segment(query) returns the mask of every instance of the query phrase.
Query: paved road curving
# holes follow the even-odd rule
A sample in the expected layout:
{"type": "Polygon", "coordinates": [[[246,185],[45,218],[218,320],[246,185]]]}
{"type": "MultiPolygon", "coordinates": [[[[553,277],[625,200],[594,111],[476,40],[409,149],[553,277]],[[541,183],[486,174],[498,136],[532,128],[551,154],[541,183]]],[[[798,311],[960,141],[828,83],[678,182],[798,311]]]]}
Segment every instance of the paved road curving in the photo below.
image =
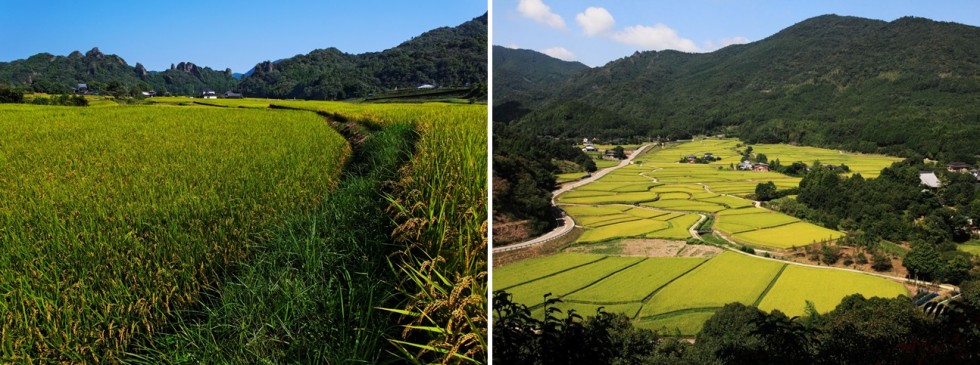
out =
{"type": "MultiPolygon", "coordinates": [[[[562,223],[560,226],[548,232],[543,235],[530,240],[505,246],[498,247],[494,247],[492,252],[496,253],[509,251],[526,248],[562,237],[571,231],[575,227],[575,222],[570,216],[563,214],[562,223]]],[[[592,182],[619,168],[629,165],[635,157],[653,144],[647,144],[642,146],[632,153],[628,158],[621,161],[618,165],[601,170],[593,174],[591,177],[564,184],[558,189],[553,191],[551,204],[557,207],[556,200],[558,196],[570,190],[592,182]]]]}

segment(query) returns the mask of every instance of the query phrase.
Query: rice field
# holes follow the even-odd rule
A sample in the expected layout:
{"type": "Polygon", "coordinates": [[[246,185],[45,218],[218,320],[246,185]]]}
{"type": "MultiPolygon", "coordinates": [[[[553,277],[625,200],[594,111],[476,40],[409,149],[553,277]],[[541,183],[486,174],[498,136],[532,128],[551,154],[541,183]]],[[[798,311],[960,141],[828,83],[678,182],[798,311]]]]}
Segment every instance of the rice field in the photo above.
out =
{"type": "Polygon", "coordinates": [[[620,302],[639,302],[677,277],[705,262],[705,258],[648,258],[640,263],[625,270],[619,272],[567,297],[571,301],[599,303],[620,302]]]}
{"type": "Polygon", "coordinates": [[[873,178],[879,175],[881,169],[901,160],[901,158],[881,155],[863,154],[803,146],[794,146],[782,144],[760,144],[752,146],[754,152],[766,154],[770,161],[778,158],[782,164],[787,165],[795,161],[803,162],[811,166],[815,160],[825,165],[830,164],[836,165],[845,164],[850,168],[851,173],[859,173],[866,178],[873,178]]]}
{"type": "Polygon", "coordinates": [[[776,277],[785,264],[756,258],[732,252],[724,252],[688,274],[676,280],[656,293],[649,303],[640,311],[639,318],[691,308],[720,307],[727,303],[738,302],[746,304],[753,304],[776,277]]]}
{"type": "Polygon", "coordinates": [[[811,301],[819,312],[826,312],[832,310],[845,296],[856,293],[860,293],[866,297],[876,296],[886,298],[909,294],[907,289],[901,284],[896,282],[882,279],[871,275],[835,270],[796,266],[791,265],[785,269],[768,293],[758,305],[760,309],[768,311],[779,309],[789,317],[803,315],[806,301],[811,301]]]}
{"type": "Polygon", "coordinates": [[[12,106],[0,105],[0,208],[0,239],[5,247],[0,256],[0,307],[8,314],[0,320],[3,329],[0,347],[4,359],[68,359],[85,362],[116,358],[133,339],[152,335],[168,316],[193,304],[204,287],[217,283],[227,266],[245,257],[252,246],[264,241],[289,215],[311,211],[336,184],[351,148],[344,139],[313,113],[260,110],[226,110],[214,108],[163,108],[151,106],[88,108],[12,106]]]}
{"type": "Polygon", "coordinates": [[[806,222],[797,222],[784,225],[734,234],[733,238],[738,241],[752,245],[788,249],[786,248],[799,247],[825,241],[832,241],[844,236],[842,232],[825,228],[806,222]]]}
{"type": "Polygon", "coordinates": [[[0,253],[0,314],[0,362],[117,363],[125,351],[144,362],[305,363],[313,360],[378,362],[398,355],[392,323],[438,326],[463,314],[467,320],[452,333],[412,333],[412,340],[453,351],[412,352],[413,357],[434,363],[457,355],[486,360],[486,299],[487,107],[483,105],[411,104],[360,105],[344,103],[254,100],[187,100],[154,98],[155,105],[90,108],[0,106],[0,182],[0,240],[8,250],[0,253]],[[324,121],[323,115],[361,129],[387,144],[366,142],[372,151],[354,154],[350,144],[324,121]],[[410,313],[451,295],[462,300],[423,321],[412,316],[392,316],[377,307],[384,303],[410,313]],[[303,110],[271,110],[270,103],[303,110]],[[373,219],[356,218],[374,208],[373,219]],[[364,229],[391,227],[365,235],[364,229]],[[168,320],[181,317],[177,328],[168,320]],[[199,300],[206,290],[205,310],[199,300]]]}
{"type": "Polygon", "coordinates": [[[612,313],[623,313],[630,317],[638,327],[664,330],[664,334],[696,335],[706,320],[725,304],[736,301],[769,311],[777,309],[791,316],[802,314],[805,301],[812,301],[820,313],[831,311],[847,295],[860,293],[866,296],[891,297],[910,294],[902,284],[870,275],[840,270],[804,267],[729,251],[709,259],[669,257],[651,258],[602,256],[564,253],[506,265],[494,270],[494,290],[509,288],[516,302],[530,306],[533,315],[542,316],[543,294],[550,292],[552,296],[564,300],[556,307],[563,310],[574,309],[581,315],[592,315],[599,306],[612,313]],[[563,271],[554,272],[559,267],[574,267],[563,271]],[[539,280],[524,281],[529,277],[543,277],[539,280]]]}
{"type": "Polygon", "coordinates": [[[519,261],[495,270],[495,287],[505,289],[537,279],[571,269],[572,268],[592,263],[605,258],[604,256],[587,254],[568,253],[563,255],[535,258],[519,261]]]}
{"type": "Polygon", "coordinates": [[[553,275],[519,285],[508,290],[513,294],[513,300],[518,303],[524,303],[531,306],[543,303],[543,294],[550,293],[556,297],[561,297],[578,290],[630,266],[638,263],[644,258],[630,257],[608,257],[602,260],[595,261],[590,264],[563,271],[553,275]]]}

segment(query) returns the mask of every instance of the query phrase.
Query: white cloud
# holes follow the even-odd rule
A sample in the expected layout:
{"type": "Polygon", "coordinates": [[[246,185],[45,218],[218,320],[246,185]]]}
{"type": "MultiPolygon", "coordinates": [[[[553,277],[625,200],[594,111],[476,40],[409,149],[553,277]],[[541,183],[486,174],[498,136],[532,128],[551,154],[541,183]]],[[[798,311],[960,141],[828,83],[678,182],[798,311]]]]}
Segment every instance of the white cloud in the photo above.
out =
{"type": "Polygon", "coordinates": [[[734,37],[724,38],[717,42],[709,41],[705,42],[705,50],[710,52],[716,50],[729,46],[729,45],[750,43],[750,41],[745,37],[739,36],[734,37]]]}
{"type": "Polygon", "coordinates": [[[687,52],[700,52],[701,50],[692,40],[680,37],[676,31],[663,24],[657,24],[653,26],[647,26],[639,25],[627,27],[622,31],[614,34],[610,37],[616,41],[641,47],[645,50],[657,50],[672,49],[687,52]]]}
{"type": "Polygon", "coordinates": [[[550,7],[543,3],[543,0],[520,0],[517,9],[523,16],[530,18],[534,20],[548,25],[553,28],[560,29],[565,29],[565,23],[561,16],[551,12],[550,7]]]}
{"type": "Polygon", "coordinates": [[[576,21],[582,28],[585,34],[592,36],[603,33],[614,26],[615,22],[613,17],[606,9],[599,7],[589,7],[582,13],[577,14],[576,21]]]}
{"type": "Polygon", "coordinates": [[[563,60],[568,61],[574,61],[576,58],[575,54],[568,50],[562,47],[552,47],[540,51],[549,56],[563,60]]]}

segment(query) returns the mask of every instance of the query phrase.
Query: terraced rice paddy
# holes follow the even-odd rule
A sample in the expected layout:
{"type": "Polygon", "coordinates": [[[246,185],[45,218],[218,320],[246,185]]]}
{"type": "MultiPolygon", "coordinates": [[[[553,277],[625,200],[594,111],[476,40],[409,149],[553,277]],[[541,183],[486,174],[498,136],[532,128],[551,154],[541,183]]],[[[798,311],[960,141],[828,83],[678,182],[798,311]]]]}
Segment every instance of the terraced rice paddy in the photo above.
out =
{"type": "Polygon", "coordinates": [[[881,169],[901,160],[900,158],[888,156],[851,153],[814,147],[784,145],[786,144],[758,144],[752,146],[754,152],[766,154],[770,161],[778,158],[782,164],[786,165],[798,160],[812,166],[813,161],[820,161],[823,165],[831,164],[835,165],[846,164],[850,169],[852,173],[859,173],[866,178],[873,178],[879,175],[881,169]]]}
{"type": "Polygon", "coordinates": [[[890,297],[909,294],[902,284],[866,274],[838,270],[803,267],[734,252],[725,252],[710,259],[698,258],[661,257],[657,258],[611,257],[603,259],[601,255],[563,253],[507,265],[494,270],[494,290],[506,289],[514,295],[514,301],[530,306],[534,315],[542,316],[543,294],[549,293],[564,300],[557,307],[564,310],[573,309],[581,315],[591,315],[601,306],[608,312],[627,314],[639,328],[666,329],[665,335],[676,331],[682,335],[694,335],[714,312],[729,302],[739,302],[766,310],[778,309],[791,316],[801,314],[806,300],[812,301],[820,312],[830,311],[847,295],[860,293],[867,297],[890,297]],[[569,267],[563,271],[554,272],[560,267],[569,267]],[[527,280],[536,276],[540,279],[527,280]]]}
{"type": "Polygon", "coordinates": [[[758,304],[760,309],[768,311],[779,309],[789,317],[803,315],[806,301],[811,301],[818,311],[825,312],[832,309],[847,295],[853,293],[860,293],[867,297],[873,296],[888,297],[893,297],[901,295],[908,295],[908,291],[902,284],[869,275],[837,270],[797,266],[791,265],[786,268],[764,298],[758,304]]]}
{"type": "MultiPolygon", "coordinates": [[[[696,214],[718,215],[715,228],[726,237],[744,245],[773,249],[787,249],[840,238],[843,233],[817,226],[783,214],[753,207],[753,202],[741,197],[753,193],[758,184],[771,181],[780,189],[796,187],[801,179],[772,172],[734,171],[728,167],[739,162],[740,156],[736,151],[737,140],[713,139],[685,143],[664,148],[653,148],[636,158],[636,163],[619,169],[591,183],[560,195],[556,200],[586,231],[578,241],[584,243],[631,237],[653,237],[683,239],[691,237],[679,224],[697,222],[696,214]],[[589,206],[598,209],[613,205],[642,207],[654,212],[681,212],[693,215],[684,219],[672,221],[669,227],[663,227],[660,217],[638,217],[651,218],[652,222],[633,220],[618,207],[607,220],[599,210],[587,211],[576,209],[577,206],[589,206]],[[710,152],[722,160],[706,164],[677,163],[681,157],[692,154],[699,156],[710,152]]],[[[771,152],[770,159],[779,153],[786,153],[789,159],[806,156],[827,156],[828,163],[845,163],[863,168],[860,172],[870,174],[869,169],[886,167],[895,158],[842,153],[836,151],[788,146],[782,149],[769,145],[764,145],[771,152]]]]}
{"type": "MultiPolygon", "coordinates": [[[[639,327],[674,330],[684,335],[694,335],[715,311],[730,302],[758,305],[767,310],[778,309],[792,315],[802,313],[804,300],[812,300],[822,312],[830,311],[844,296],[855,293],[887,297],[908,294],[902,285],[885,279],[857,273],[806,268],[734,252],[726,252],[709,259],[671,258],[648,258],[633,262],[627,260],[605,263],[601,269],[587,269],[603,261],[594,261],[557,274],[554,270],[563,266],[545,264],[549,259],[537,259],[536,264],[500,268],[494,272],[494,290],[509,286],[516,300],[533,307],[540,315],[543,290],[565,300],[557,307],[589,315],[602,305],[606,310],[627,313],[639,327]],[[542,274],[547,277],[524,284],[517,283],[542,274]]],[[[704,215],[714,215],[713,230],[741,244],[771,249],[784,249],[839,238],[842,233],[815,225],[787,215],[756,207],[742,196],[753,194],[757,184],[771,181],[781,189],[796,187],[800,180],[773,172],[732,171],[728,166],[740,162],[735,140],[703,140],[662,148],[651,149],[634,160],[635,164],[621,168],[591,183],[559,196],[557,202],[585,230],[576,243],[587,245],[600,242],[607,244],[626,238],[657,238],[683,240],[690,237],[689,229],[704,215]],[[685,155],[710,153],[722,159],[710,164],[677,163],[685,155]]],[[[767,153],[771,160],[783,154],[782,162],[791,163],[797,157],[821,157],[825,163],[844,163],[867,176],[891,163],[892,158],[815,151],[807,149],[760,146],[757,151],[767,153]]],[[[560,254],[551,257],[566,264],[584,258],[566,259],[560,254]]]]}

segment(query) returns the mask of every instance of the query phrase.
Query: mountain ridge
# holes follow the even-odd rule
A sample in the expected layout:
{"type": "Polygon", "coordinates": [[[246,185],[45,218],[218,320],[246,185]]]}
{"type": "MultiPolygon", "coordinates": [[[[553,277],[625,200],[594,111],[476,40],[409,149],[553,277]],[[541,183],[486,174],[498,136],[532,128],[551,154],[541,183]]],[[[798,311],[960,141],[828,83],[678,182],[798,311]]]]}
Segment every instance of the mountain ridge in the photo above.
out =
{"type": "Polygon", "coordinates": [[[562,137],[598,136],[606,139],[627,138],[685,138],[695,134],[720,133],[739,136],[749,142],[783,142],[907,156],[920,155],[936,159],[975,161],[980,149],[958,140],[957,135],[980,137],[980,28],[956,23],[937,22],[922,18],[904,17],[889,22],[848,16],[824,15],[804,20],[756,42],[731,46],[709,53],[697,54],[666,50],[639,52],[584,71],[565,81],[542,101],[523,106],[530,111],[513,123],[529,133],[562,137]],[[950,141],[938,147],[934,141],[950,141]]]}
{"type": "Polygon", "coordinates": [[[486,47],[488,12],[454,27],[440,27],[425,32],[384,51],[351,55],[332,47],[314,50],[309,53],[275,61],[263,61],[242,75],[230,71],[198,66],[192,62],[180,62],[163,71],[149,71],[138,62],[131,66],[121,56],[103,53],[97,46],[84,54],[77,50],[64,57],[44,52],[22,59],[0,63],[0,83],[32,91],[55,94],[72,93],[78,84],[86,84],[91,92],[112,93],[155,90],[159,93],[194,96],[205,90],[224,91],[228,90],[245,91],[247,96],[282,98],[325,99],[341,99],[367,96],[375,92],[389,89],[413,87],[427,83],[449,86],[460,86],[487,83],[486,47]]]}

